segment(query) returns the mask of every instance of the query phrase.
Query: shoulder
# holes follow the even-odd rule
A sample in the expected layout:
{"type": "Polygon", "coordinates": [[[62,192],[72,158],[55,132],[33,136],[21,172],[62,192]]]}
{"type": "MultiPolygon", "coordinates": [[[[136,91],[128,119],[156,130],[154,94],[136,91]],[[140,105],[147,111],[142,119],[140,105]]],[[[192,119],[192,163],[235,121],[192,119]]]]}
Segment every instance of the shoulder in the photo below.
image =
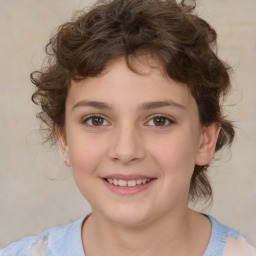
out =
{"type": "Polygon", "coordinates": [[[10,245],[6,248],[0,251],[0,256],[42,256],[46,255],[46,250],[48,255],[54,256],[57,255],[69,255],[65,248],[70,248],[69,251],[73,246],[77,250],[82,248],[81,237],[81,227],[85,217],[84,217],[74,222],[63,226],[61,226],[49,229],[35,236],[27,237],[10,245]]]}
{"type": "Polygon", "coordinates": [[[243,255],[244,256],[256,256],[256,249],[248,244],[248,243],[245,239],[238,231],[234,230],[234,229],[222,224],[219,222],[214,218],[212,216],[206,215],[211,221],[212,225],[212,229],[211,238],[209,244],[205,253],[204,256],[239,256],[243,255]]]}
{"type": "Polygon", "coordinates": [[[248,244],[248,242],[243,238],[237,238],[231,235],[227,238],[227,242],[225,247],[224,249],[223,256],[241,256],[239,255],[248,256],[256,256],[256,248],[255,248],[248,244]]]}

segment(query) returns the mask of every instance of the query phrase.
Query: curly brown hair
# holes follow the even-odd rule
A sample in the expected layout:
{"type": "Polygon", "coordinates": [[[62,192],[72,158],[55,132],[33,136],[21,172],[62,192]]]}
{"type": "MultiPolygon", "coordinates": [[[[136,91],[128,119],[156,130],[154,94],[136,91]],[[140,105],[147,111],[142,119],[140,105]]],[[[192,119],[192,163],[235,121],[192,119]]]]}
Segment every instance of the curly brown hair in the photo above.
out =
{"type": "MultiPolygon", "coordinates": [[[[31,78],[32,82],[37,88],[32,97],[33,102],[41,106],[42,110],[38,115],[47,130],[47,140],[55,143],[57,139],[55,131],[56,126],[61,129],[65,126],[65,103],[71,82],[97,76],[102,73],[110,62],[122,57],[126,59],[128,66],[134,71],[129,59],[139,54],[144,53],[159,60],[162,68],[172,79],[186,84],[190,90],[197,103],[201,124],[207,126],[217,121],[221,127],[215,151],[219,150],[225,145],[230,145],[234,137],[234,130],[231,122],[225,119],[222,114],[221,107],[222,100],[230,88],[230,81],[228,73],[229,67],[216,56],[216,32],[209,24],[194,13],[193,8],[177,3],[173,0],[113,0],[98,2],[88,11],[82,13],[71,21],[60,26],[56,34],[50,40],[46,47],[46,51],[48,58],[48,65],[40,70],[32,73],[31,78]]],[[[209,165],[201,166],[195,165],[190,188],[190,196],[192,200],[201,198],[212,199],[212,190],[206,172],[209,165]]]]}

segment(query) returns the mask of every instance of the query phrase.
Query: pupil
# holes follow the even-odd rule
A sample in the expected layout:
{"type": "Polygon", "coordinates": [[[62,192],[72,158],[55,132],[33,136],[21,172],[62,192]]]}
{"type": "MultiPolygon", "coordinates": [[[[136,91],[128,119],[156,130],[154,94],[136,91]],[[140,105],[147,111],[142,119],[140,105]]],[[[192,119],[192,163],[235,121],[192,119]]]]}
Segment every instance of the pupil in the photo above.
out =
{"type": "Polygon", "coordinates": [[[157,125],[164,125],[165,123],[165,118],[163,117],[158,117],[154,119],[154,124],[157,125]]]}
{"type": "Polygon", "coordinates": [[[93,125],[98,126],[102,125],[103,123],[103,118],[99,117],[93,117],[92,120],[93,125]]]}

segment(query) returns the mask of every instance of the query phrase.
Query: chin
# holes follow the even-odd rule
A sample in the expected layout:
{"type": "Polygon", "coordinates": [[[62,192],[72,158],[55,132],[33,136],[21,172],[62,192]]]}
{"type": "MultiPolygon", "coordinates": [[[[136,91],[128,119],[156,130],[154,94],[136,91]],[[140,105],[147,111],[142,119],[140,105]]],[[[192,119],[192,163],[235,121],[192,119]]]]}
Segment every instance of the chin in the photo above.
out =
{"type": "Polygon", "coordinates": [[[134,227],[142,226],[148,223],[151,218],[150,217],[151,214],[147,211],[140,209],[137,208],[139,207],[129,207],[128,209],[124,207],[125,208],[120,209],[116,209],[110,212],[108,212],[107,217],[109,220],[117,224],[125,226],[134,227]]]}

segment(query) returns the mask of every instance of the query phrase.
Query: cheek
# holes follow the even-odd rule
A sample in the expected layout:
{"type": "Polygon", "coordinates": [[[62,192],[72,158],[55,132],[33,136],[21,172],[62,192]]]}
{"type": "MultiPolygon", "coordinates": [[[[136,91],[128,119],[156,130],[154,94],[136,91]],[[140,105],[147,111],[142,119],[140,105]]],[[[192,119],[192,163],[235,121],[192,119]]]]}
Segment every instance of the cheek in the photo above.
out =
{"type": "Polygon", "coordinates": [[[104,154],[104,148],[98,146],[98,144],[94,141],[96,140],[91,140],[88,138],[81,138],[77,139],[73,139],[71,144],[69,144],[69,155],[70,161],[74,174],[74,176],[84,176],[91,175],[94,173],[104,154]]]}
{"type": "Polygon", "coordinates": [[[95,190],[95,186],[97,186],[98,176],[97,170],[98,166],[101,162],[104,154],[102,147],[99,147],[97,143],[87,138],[82,140],[81,136],[79,140],[74,139],[70,145],[69,143],[69,155],[74,179],[80,191],[85,198],[91,203],[94,201],[90,198],[94,198],[93,194],[95,190]]]}
{"type": "Polygon", "coordinates": [[[153,142],[154,146],[149,147],[150,149],[150,154],[161,167],[165,175],[179,175],[181,176],[189,173],[189,177],[193,172],[195,163],[197,150],[198,146],[196,141],[190,138],[194,138],[190,136],[185,136],[184,133],[177,133],[177,134],[157,140],[157,142],[153,142]]]}

